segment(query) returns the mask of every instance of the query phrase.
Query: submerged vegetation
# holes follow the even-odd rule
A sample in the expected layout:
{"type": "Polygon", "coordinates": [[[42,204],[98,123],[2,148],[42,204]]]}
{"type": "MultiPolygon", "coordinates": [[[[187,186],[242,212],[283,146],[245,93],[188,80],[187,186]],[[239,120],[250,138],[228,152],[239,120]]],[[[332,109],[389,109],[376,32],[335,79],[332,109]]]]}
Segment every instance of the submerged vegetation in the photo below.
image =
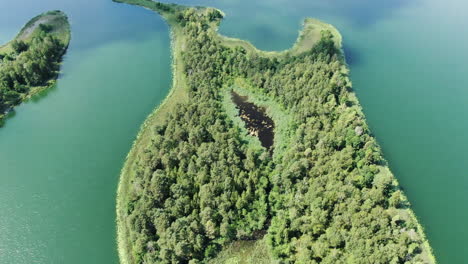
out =
{"type": "Polygon", "coordinates": [[[2,123],[2,119],[12,108],[37,92],[53,85],[58,75],[60,61],[68,46],[70,38],[70,27],[66,16],[63,12],[57,11],[49,11],[34,18],[26,24],[14,40],[0,47],[0,126],[2,123]]]}
{"type": "Polygon", "coordinates": [[[226,263],[246,257],[252,263],[266,263],[276,261],[280,263],[435,263],[421,227],[409,208],[408,202],[387,167],[375,138],[370,133],[357,100],[351,90],[341,49],[341,36],[332,26],[313,20],[306,20],[303,31],[293,49],[282,52],[260,52],[249,43],[220,36],[216,31],[223,15],[218,9],[198,7],[194,8],[159,3],[148,0],[117,0],[144,6],[160,13],[171,26],[174,61],[174,86],[171,95],[146,121],[128,157],[120,179],[117,202],[117,216],[120,259],[122,263],[226,263]],[[242,127],[231,110],[233,102],[224,98],[240,83],[251,100],[267,102],[277,113],[270,115],[275,124],[275,138],[273,155],[242,127]]]}

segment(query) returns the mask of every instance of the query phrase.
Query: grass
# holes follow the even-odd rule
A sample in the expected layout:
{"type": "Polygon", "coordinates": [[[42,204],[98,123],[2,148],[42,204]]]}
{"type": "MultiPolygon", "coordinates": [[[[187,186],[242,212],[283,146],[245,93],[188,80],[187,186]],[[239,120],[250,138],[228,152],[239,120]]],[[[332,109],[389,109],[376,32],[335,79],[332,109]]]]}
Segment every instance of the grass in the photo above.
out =
{"type": "MultiPolygon", "coordinates": [[[[153,127],[164,120],[169,112],[180,102],[189,100],[187,86],[181,53],[184,49],[185,40],[180,26],[177,22],[174,14],[165,10],[156,2],[149,0],[113,0],[117,2],[138,5],[145,7],[161,14],[169,25],[171,32],[172,63],[173,83],[169,94],[166,98],[148,117],[143,124],[137,137],[127,157],[121,173],[117,193],[117,232],[119,257],[122,264],[132,264],[131,246],[128,242],[129,234],[124,221],[124,207],[127,201],[127,195],[131,182],[134,177],[132,168],[136,161],[138,156],[150,142],[153,127]]],[[[288,129],[291,125],[290,115],[272,99],[267,97],[242,79],[237,79],[233,86],[225,87],[223,102],[226,112],[238,126],[245,129],[230,98],[230,90],[232,89],[240,94],[249,96],[249,101],[267,109],[267,113],[275,122],[275,150],[280,149],[288,137],[288,129]]],[[[310,49],[319,41],[323,30],[329,30],[334,38],[336,47],[342,49],[342,38],[338,30],[331,25],[315,19],[304,19],[303,28],[292,48],[282,51],[261,51],[249,42],[217,34],[223,45],[231,48],[242,47],[248,52],[269,57],[291,55],[297,55],[310,49]]],[[[210,264],[219,263],[233,264],[252,263],[275,263],[270,254],[265,239],[254,241],[236,241],[225,247],[216,258],[209,262],[210,264]]],[[[424,241],[423,256],[430,263],[436,263],[431,248],[417,219],[410,208],[399,209],[402,216],[415,227],[418,238],[424,241]]],[[[364,116],[355,94],[351,92],[350,97],[354,104],[353,108],[364,116]]],[[[247,141],[260,147],[260,142],[244,133],[247,141]]],[[[180,10],[187,7],[170,4],[168,6],[174,10],[180,10]]],[[[381,168],[381,173],[391,173],[387,166],[381,168]]],[[[348,73],[348,68],[344,65],[343,74],[348,73]]],[[[396,178],[392,175],[396,185],[398,185],[396,178]]],[[[204,8],[199,8],[199,12],[203,12],[204,8]]],[[[403,195],[402,201],[407,201],[403,195]]],[[[351,85],[349,78],[347,82],[351,85]]]]}
{"type": "Polygon", "coordinates": [[[274,264],[279,262],[273,259],[271,255],[265,238],[255,241],[250,240],[248,241],[238,241],[234,242],[228,246],[215,258],[208,262],[208,264],[252,264],[252,263],[259,264],[274,264]]]}
{"type": "Polygon", "coordinates": [[[308,18],[304,20],[303,27],[294,45],[289,49],[281,51],[263,51],[258,49],[249,41],[232,38],[226,36],[218,35],[220,39],[225,46],[233,48],[238,47],[242,47],[248,52],[255,53],[265,57],[274,57],[283,56],[289,53],[291,55],[297,55],[306,51],[310,50],[321,38],[321,32],[324,30],[329,30],[332,34],[334,38],[335,44],[337,48],[341,48],[342,37],[338,30],[331,25],[320,21],[316,19],[308,18]]]}

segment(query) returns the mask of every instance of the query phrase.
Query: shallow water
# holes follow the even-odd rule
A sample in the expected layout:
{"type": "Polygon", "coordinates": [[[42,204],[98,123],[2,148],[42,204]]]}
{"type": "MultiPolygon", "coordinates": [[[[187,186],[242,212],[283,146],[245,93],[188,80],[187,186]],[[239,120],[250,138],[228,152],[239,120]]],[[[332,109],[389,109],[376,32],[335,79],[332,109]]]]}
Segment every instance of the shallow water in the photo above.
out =
{"type": "MultiPolygon", "coordinates": [[[[0,2],[0,43],[11,39],[30,18],[46,10],[61,9],[69,14],[72,26],[72,43],[64,61],[62,75],[56,88],[40,99],[18,107],[15,114],[0,131],[0,263],[117,263],[115,240],[115,194],[120,168],[142,121],[167,94],[170,84],[170,59],[167,27],[158,16],[142,8],[113,3],[109,0],[16,0],[0,2]]],[[[228,15],[219,30],[224,34],[249,40],[262,49],[271,50],[287,49],[294,42],[302,19],[307,16],[315,17],[335,25],[343,34],[346,53],[354,86],[372,130],[382,146],[386,157],[409,198],[426,231],[440,263],[464,263],[468,256],[465,248],[468,238],[468,229],[464,226],[468,219],[468,178],[466,165],[468,100],[468,53],[465,48],[468,44],[466,10],[468,2],[460,0],[445,1],[427,0],[406,1],[338,0],[297,1],[275,0],[266,1],[228,0],[186,0],[176,2],[197,5],[209,5],[221,8],[228,15]]]]}

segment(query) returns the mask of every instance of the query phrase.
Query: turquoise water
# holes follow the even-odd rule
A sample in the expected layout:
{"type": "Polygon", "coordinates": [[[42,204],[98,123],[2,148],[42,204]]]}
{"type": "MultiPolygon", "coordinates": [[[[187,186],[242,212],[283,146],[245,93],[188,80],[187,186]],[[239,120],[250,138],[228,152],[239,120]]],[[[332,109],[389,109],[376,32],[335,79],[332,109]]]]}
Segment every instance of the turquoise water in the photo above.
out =
{"type": "MultiPolygon", "coordinates": [[[[113,3],[109,0],[19,0],[0,4],[0,43],[11,39],[27,20],[45,10],[60,9],[69,14],[72,27],[72,42],[63,64],[62,75],[57,87],[41,98],[18,107],[15,114],[0,131],[0,263],[118,263],[115,241],[115,192],[121,166],[142,121],[168,92],[170,84],[170,59],[167,27],[158,16],[142,8],[113,3]]],[[[208,5],[220,8],[228,14],[219,31],[226,35],[248,39],[261,49],[274,50],[286,49],[294,42],[302,19],[307,16],[316,17],[336,26],[342,32],[353,83],[371,128],[382,146],[390,166],[403,187],[424,227],[440,263],[464,263],[468,256],[465,250],[468,234],[465,224],[468,220],[468,173],[465,160],[468,142],[466,138],[468,109],[468,53],[465,48],[468,44],[466,10],[468,3],[458,0],[446,2],[430,0],[403,1],[341,0],[291,1],[281,0],[259,1],[235,0],[199,1],[184,0],[176,2],[194,5],[208,5]]]]}
{"type": "Polygon", "coordinates": [[[166,95],[171,81],[169,71],[170,66],[169,41],[165,24],[159,17],[144,9],[116,4],[108,1],[42,1],[41,5],[32,1],[16,1],[14,6],[0,4],[0,33],[3,41],[12,38],[25,22],[37,14],[49,9],[61,9],[68,13],[72,27],[72,38],[71,45],[63,63],[62,75],[56,87],[40,99],[17,107],[15,116],[7,120],[6,124],[0,131],[0,263],[10,264],[43,263],[118,263],[115,240],[115,195],[120,169],[141,123],[152,110],[166,95]],[[26,3],[31,4],[31,9],[23,10],[26,3]]]}

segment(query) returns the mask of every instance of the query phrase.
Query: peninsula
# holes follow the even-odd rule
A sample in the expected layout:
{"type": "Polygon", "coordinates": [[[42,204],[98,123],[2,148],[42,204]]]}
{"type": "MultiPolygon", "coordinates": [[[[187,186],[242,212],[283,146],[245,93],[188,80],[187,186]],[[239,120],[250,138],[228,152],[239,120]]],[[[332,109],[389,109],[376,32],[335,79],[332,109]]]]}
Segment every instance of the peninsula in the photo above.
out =
{"type": "Polygon", "coordinates": [[[145,121],[122,169],[117,196],[118,248],[121,264],[153,263],[435,263],[428,241],[396,179],[390,171],[375,139],[370,132],[358,101],[352,90],[341,46],[341,36],[334,27],[314,19],[307,19],[295,45],[291,49],[280,52],[262,52],[248,42],[222,36],[216,31],[224,15],[219,9],[201,7],[189,7],[146,0],[113,0],[117,2],[139,5],[157,12],[168,22],[171,31],[173,63],[173,87],[167,98],[145,121]],[[274,134],[266,144],[260,136],[262,124],[274,134]],[[249,107],[243,110],[241,103],[249,107]]]}
{"type": "Polygon", "coordinates": [[[13,40],[0,47],[0,126],[2,125],[4,118],[14,107],[35,94],[54,85],[58,76],[61,60],[67,49],[70,39],[70,26],[66,15],[60,11],[48,11],[30,20],[21,30],[13,40]]]}

